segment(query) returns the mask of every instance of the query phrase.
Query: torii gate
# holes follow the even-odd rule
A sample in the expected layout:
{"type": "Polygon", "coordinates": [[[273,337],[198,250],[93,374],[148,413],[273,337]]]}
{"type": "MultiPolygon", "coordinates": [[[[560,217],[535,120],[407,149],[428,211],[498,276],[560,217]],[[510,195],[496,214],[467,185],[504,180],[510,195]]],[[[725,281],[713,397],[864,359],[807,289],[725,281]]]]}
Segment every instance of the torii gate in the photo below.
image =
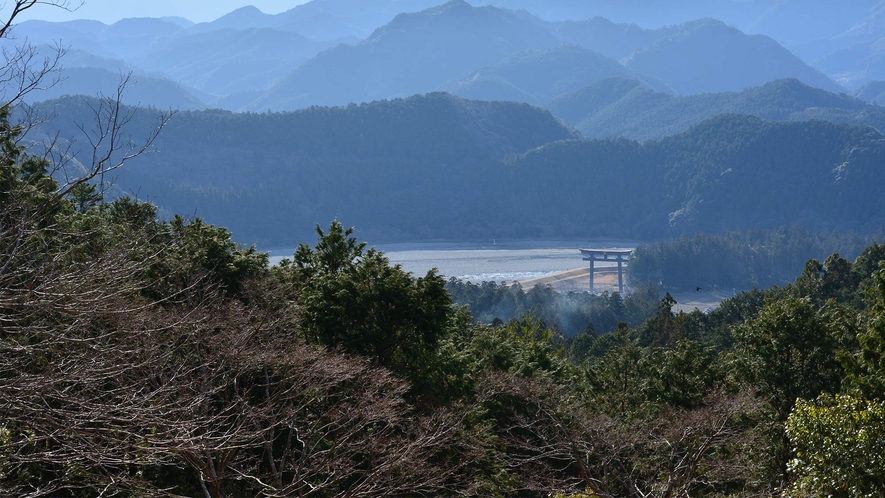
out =
{"type": "Polygon", "coordinates": [[[589,282],[589,287],[592,292],[594,289],[594,275],[595,269],[593,264],[597,261],[617,261],[618,267],[618,279],[619,293],[623,295],[623,264],[629,262],[631,256],[634,251],[631,249],[580,249],[584,261],[590,261],[589,282]]]}

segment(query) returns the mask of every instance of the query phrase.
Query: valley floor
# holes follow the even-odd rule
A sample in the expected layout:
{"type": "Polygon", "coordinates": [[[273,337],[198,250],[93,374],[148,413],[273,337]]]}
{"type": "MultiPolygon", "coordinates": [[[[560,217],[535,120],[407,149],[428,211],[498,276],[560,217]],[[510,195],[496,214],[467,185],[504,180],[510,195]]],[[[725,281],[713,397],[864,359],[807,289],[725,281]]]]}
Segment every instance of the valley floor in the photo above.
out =
{"type": "MultiPolygon", "coordinates": [[[[549,286],[559,292],[580,292],[587,291],[589,287],[589,267],[582,267],[546,275],[518,280],[519,284],[526,290],[530,289],[536,285],[549,286]]],[[[678,302],[673,309],[674,313],[683,312],[688,313],[696,309],[703,311],[709,308],[717,308],[721,301],[736,294],[739,290],[715,288],[717,289],[682,292],[670,291],[671,296],[678,302]]],[[[618,290],[618,283],[617,268],[597,268],[594,280],[594,288],[596,292],[614,292],[618,290]]]]}

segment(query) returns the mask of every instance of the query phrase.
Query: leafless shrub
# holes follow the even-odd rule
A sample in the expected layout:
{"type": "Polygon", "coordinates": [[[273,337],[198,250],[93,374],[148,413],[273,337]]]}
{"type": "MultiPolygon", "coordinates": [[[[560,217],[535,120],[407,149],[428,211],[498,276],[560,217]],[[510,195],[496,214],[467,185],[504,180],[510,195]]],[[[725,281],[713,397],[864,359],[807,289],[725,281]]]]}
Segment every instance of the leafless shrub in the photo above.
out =
{"type": "Polygon", "coordinates": [[[520,478],[524,489],[538,493],[589,491],[600,497],[689,497],[696,489],[743,488],[747,468],[742,453],[754,430],[741,419],[743,414],[758,408],[750,395],[711,395],[702,407],[690,410],[672,409],[646,421],[628,422],[615,420],[585,405],[565,388],[543,380],[520,378],[508,375],[494,375],[486,378],[481,389],[481,399],[498,407],[505,415],[500,418],[497,433],[506,444],[506,462],[520,478]]]}

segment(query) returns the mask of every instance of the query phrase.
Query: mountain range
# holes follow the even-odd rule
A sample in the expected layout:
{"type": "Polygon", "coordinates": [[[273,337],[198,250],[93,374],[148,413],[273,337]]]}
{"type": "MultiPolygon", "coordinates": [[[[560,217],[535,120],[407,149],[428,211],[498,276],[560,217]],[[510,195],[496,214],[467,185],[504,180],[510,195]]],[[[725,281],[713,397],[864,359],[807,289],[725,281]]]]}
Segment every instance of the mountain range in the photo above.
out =
{"type": "MultiPolygon", "coordinates": [[[[342,105],[443,90],[470,97],[519,100],[539,105],[605,78],[615,76],[637,79],[656,90],[686,95],[708,92],[738,91],[784,77],[835,93],[845,89],[771,38],[762,34],[748,34],[722,21],[706,18],[653,27],[617,22],[590,15],[613,12],[614,4],[603,0],[583,2],[480,1],[475,5],[459,0],[437,5],[429,0],[380,0],[369,4],[352,0],[315,0],[274,16],[246,6],[209,23],[192,24],[178,18],[126,19],[109,26],[92,20],[57,23],[26,21],[15,27],[18,34],[36,43],[59,42],[81,52],[115,60],[133,69],[136,77],[167,77],[207,106],[239,110],[291,110],[316,105],[342,105]],[[529,83],[531,72],[547,80],[529,83]],[[578,53],[575,46],[597,53],[578,53]]],[[[770,12],[762,8],[771,0],[714,0],[705,8],[702,2],[687,1],[684,15],[720,13],[747,26],[750,12],[770,12]]],[[[857,31],[870,8],[844,8],[837,24],[857,31]]],[[[796,2],[789,1],[772,8],[782,14],[758,17],[757,28],[796,10],[796,2]]],[[[181,104],[160,92],[142,103],[164,108],[181,104]]],[[[807,43],[809,37],[795,34],[789,39],[807,43]]],[[[836,67],[833,74],[840,76],[847,70],[836,67]]],[[[877,73],[869,70],[863,78],[873,78],[877,73]]],[[[643,0],[630,0],[638,6],[648,4],[643,0]]]]}
{"type": "Polygon", "coordinates": [[[523,50],[534,48],[550,48],[559,44],[559,40],[536,19],[526,14],[489,7],[473,7],[461,0],[452,0],[446,4],[416,13],[398,15],[390,22],[377,30],[367,39],[357,45],[342,45],[319,54],[279,81],[265,96],[249,106],[258,109],[292,110],[316,104],[336,105],[394,97],[402,97],[434,90],[438,86],[453,77],[499,61],[523,50]]]}

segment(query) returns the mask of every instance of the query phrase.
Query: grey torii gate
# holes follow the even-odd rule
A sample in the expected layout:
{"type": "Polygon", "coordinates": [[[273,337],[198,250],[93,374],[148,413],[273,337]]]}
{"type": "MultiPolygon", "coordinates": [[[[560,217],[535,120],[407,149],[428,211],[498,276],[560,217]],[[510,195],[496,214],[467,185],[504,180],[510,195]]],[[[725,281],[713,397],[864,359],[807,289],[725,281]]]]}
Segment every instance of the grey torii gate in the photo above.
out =
{"type": "Polygon", "coordinates": [[[593,264],[597,261],[617,261],[618,269],[618,279],[619,293],[623,295],[623,264],[629,262],[631,256],[634,250],[630,249],[579,249],[583,256],[583,261],[590,261],[589,282],[589,287],[592,292],[594,289],[594,275],[595,269],[593,264]]]}

